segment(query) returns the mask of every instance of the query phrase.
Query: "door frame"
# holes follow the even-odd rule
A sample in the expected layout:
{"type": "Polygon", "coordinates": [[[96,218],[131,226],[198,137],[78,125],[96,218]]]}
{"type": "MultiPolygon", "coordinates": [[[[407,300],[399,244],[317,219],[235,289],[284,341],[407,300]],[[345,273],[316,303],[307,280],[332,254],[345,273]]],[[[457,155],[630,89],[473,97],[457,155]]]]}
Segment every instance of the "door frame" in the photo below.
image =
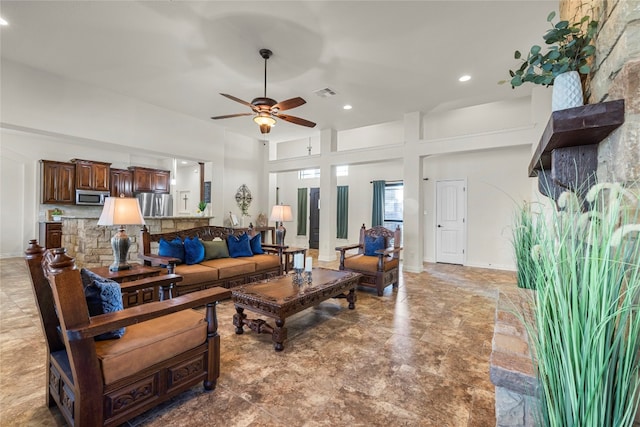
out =
{"type": "Polygon", "coordinates": [[[462,256],[461,265],[466,265],[467,258],[468,234],[468,190],[468,184],[466,176],[465,178],[451,179],[439,179],[435,181],[434,192],[434,221],[433,225],[434,247],[434,261],[437,263],[444,263],[444,261],[439,261],[438,258],[439,254],[438,239],[437,235],[438,231],[438,183],[443,182],[459,181],[463,184],[464,198],[463,221],[462,231],[463,235],[462,240],[463,251],[462,256]]]}

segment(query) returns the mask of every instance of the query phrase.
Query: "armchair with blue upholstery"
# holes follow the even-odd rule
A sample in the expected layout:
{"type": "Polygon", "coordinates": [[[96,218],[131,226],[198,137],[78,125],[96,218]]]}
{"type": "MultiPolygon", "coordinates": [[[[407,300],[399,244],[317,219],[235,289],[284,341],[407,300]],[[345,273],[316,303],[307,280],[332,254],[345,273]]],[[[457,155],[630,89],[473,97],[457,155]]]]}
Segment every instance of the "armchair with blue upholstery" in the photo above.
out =
{"type": "Polygon", "coordinates": [[[360,230],[360,238],[358,244],[336,247],[335,249],[340,252],[340,270],[354,271],[362,274],[360,286],[375,288],[378,296],[382,296],[384,288],[390,285],[397,289],[399,277],[399,265],[401,248],[401,231],[399,227],[392,231],[379,225],[366,230],[364,223],[360,230]],[[346,252],[357,248],[357,254],[350,255],[346,252]]]}

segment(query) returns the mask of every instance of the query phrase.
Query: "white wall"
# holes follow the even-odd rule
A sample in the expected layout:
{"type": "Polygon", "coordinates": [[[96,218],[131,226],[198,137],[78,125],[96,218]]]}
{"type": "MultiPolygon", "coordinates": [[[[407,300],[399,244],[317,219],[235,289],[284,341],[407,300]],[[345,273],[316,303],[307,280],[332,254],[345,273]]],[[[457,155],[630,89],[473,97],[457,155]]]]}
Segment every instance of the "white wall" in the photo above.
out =
{"type": "Polygon", "coordinates": [[[524,200],[529,200],[531,192],[531,179],[527,175],[527,168],[530,157],[530,146],[522,146],[475,152],[468,152],[428,157],[423,160],[424,173],[428,180],[424,182],[425,212],[425,261],[435,262],[435,188],[437,180],[458,179],[467,179],[467,242],[466,265],[506,269],[515,269],[510,240],[512,216],[516,205],[524,200]]]}
{"type": "MultiPolygon", "coordinates": [[[[255,140],[229,133],[209,120],[200,120],[76,81],[71,81],[52,74],[2,59],[2,71],[0,83],[1,131],[0,159],[1,163],[0,182],[0,257],[21,256],[28,240],[36,237],[37,220],[44,218],[39,215],[40,181],[38,159],[68,161],[75,158],[112,162],[114,167],[137,165],[171,169],[171,159],[175,157],[207,162],[211,162],[213,207],[211,212],[221,224],[223,213],[235,207],[235,181],[248,181],[247,185],[258,185],[263,167],[262,144],[255,140]],[[227,149],[232,152],[229,163],[224,160],[227,149]]],[[[65,211],[78,212],[79,207],[66,207],[65,211]]]]}

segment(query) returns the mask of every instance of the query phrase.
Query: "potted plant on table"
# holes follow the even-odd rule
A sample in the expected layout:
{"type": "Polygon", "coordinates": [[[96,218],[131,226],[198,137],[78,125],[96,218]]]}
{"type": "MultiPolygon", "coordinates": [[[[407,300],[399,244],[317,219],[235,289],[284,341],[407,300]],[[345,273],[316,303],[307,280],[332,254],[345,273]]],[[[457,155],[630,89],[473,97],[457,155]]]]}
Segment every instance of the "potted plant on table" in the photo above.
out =
{"type": "Polygon", "coordinates": [[[511,77],[510,82],[512,89],[527,82],[554,87],[552,109],[554,111],[583,105],[581,76],[585,77],[591,72],[591,64],[595,55],[595,47],[592,43],[597,32],[598,22],[587,16],[573,23],[565,20],[553,23],[556,13],[552,11],[546,19],[552,26],[543,37],[548,48],[544,53],[541,46],[537,45],[532,46],[524,59],[521,51],[515,50],[514,58],[523,61],[518,69],[508,71],[511,77]]]}
{"type": "Polygon", "coordinates": [[[64,213],[58,208],[54,208],[51,212],[51,216],[54,222],[55,221],[61,221],[61,215],[64,213]]]}
{"type": "Polygon", "coordinates": [[[204,216],[206,208],[207,208],[207,204],[205,201],[201,201],[198,203],[198,207],[197,214],[200,216],[204,216]]]}

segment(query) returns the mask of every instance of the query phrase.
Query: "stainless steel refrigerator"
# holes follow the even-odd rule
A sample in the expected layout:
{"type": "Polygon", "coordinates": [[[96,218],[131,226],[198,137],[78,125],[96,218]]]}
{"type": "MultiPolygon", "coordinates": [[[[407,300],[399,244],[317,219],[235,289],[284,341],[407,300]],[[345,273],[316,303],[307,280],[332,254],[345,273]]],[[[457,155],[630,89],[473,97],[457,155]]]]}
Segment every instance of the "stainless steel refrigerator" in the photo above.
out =
{"type": "Polygon", "coordinates": [[[142,193],[139,193],[135,196],[138,198],[141,210],[144,217],[173,216],[173,206],[172,195],[168,194],[142,193]]]}

